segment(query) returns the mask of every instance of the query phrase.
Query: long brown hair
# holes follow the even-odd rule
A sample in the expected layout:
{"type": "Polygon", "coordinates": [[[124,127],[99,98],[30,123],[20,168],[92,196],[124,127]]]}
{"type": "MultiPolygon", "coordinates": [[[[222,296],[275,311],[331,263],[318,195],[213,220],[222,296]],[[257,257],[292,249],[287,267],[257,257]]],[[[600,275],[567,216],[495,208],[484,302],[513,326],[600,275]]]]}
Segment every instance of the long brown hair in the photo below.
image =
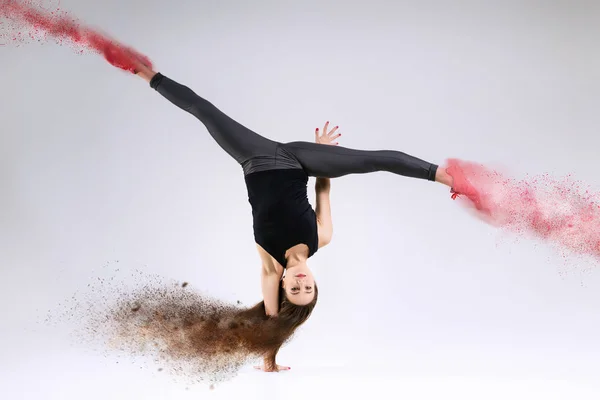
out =
{"type": "MultiPolygon", "coordinates": [[[[182,287],[146,286],[140,291],[121,294],[117,303],[110,307],[108,315],[104,313],[99,322],[111,328],[111,343],[121,349],[138,354],[152,352],[157,360],[171,365],[175,371],[200,380],[208,378],[212,381],[226,380],[236,373],[238,369],[252,359],[273,363],[278,350],[293,336],[295,331],[310,317],[318,300],[318,289],[315,283],[314,298],[310,304],[299,306],[289,301],[283,288],[279,288],[279,309],[276,317],[266,316],[264,300],[249,308],[223,302],[182,287]]],[[[96,324],[94,332],[99,328],[96,324]]]]}
{"type": "Polygon", "coordinates": [[[318,288],[316,284],[314,286],[314,299],[309,303],[302,306],[294,304],[288,300],[285,290],[280,285],[279,292],[279,309],[276,317],[270,317],[266,316],[264,301],[260,302],[253,307],[240,312],[239,317],[240,321],[261,321],[258,323],[250,324],[255,330],[246,336],[249,341],[249,349],[256,347],[256,353],[266,357],[274,357],[281,346],[290,339],[291,339],[296,329],[302,325],[311,315],[315,307],[318,300],[318,288]]]}

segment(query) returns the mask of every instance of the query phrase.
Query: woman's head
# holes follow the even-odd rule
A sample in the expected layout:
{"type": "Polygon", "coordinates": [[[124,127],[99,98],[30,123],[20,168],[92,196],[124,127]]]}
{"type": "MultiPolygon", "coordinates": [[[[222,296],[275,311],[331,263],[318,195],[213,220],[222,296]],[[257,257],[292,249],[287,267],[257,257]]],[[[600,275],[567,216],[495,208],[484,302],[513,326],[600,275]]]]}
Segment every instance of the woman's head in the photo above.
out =
{"type": "MultiPolygon", "coordinates": [[[[318,300],[318,288],[315,281],[312,283],[311,296],[310,294],[311,300],[305,304],[298,304],[293,301],[289,297],[282,281],[282,285],[279,290],[279,304],[278,319],[289,321],[288,323],[291,329],[295,329],[307,320],[310,316],[315,307],[318,300]]],[[[297,301],[297,298],[293,297],[291,298],[297,301]]]]}
{"type": "Polygon", "coordinates": [[[303,262],[288,268],[281,282],[281,286],[288,301],[293,304],[299,306],[307,306],[311,304],[316,297],[316,292],[317,290],[315,281],[311,271],[308,267],[305,262],[303,262]]]}

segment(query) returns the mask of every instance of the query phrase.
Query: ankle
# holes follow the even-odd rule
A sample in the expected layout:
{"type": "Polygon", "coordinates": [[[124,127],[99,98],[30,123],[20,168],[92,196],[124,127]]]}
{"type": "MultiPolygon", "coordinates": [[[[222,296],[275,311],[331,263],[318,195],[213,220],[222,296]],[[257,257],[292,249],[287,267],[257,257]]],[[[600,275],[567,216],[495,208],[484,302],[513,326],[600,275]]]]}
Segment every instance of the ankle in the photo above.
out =
{"type": "Polygon", "coordinates": [[[435,181],[443,184],[451,188],[453,184],[453,180],[452,176],[448,174],[446,168],[438,167],[435,177],[435,181]]]}

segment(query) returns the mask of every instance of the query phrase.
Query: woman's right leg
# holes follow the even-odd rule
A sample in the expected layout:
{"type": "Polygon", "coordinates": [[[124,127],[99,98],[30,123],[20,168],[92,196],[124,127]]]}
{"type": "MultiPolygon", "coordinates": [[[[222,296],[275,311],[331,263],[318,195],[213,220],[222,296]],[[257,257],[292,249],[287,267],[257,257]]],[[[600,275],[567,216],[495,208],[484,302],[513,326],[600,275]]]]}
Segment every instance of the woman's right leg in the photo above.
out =
{"type": "Polygon", "coordinates": [[[175,105],[193,115],[203,123],[214,140],[233,158],[242,166],[247,161],[254,158],[275,158],[278,143],[261,136],[240,124],[225,114],[211,103],[198,95],[189,88],[157,72],[149,80],[150,86],[175,105]]]}

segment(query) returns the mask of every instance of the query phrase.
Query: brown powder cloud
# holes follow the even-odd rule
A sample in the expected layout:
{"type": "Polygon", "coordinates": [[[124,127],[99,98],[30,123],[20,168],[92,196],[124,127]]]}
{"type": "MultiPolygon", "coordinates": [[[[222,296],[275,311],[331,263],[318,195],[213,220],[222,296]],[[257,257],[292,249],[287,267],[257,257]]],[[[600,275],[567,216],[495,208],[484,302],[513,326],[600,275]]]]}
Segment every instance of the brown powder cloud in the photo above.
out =
{"type": "Polygon", "coordinates": [[[75,332],[78,339],[91,343],[97,343],[110,353],[125,354],[133,359],[141,357],[151,359],[161,368],[192,381],[220,382],[233,378],[243,365],[280,347],[289,337],[288,329],[278,321],[265,317],[263,302],[251,308],[226,303],[191,289],[190,285],[164,279],[138,271],[133,274],[133,285],[113,276],[106,278],[96,278],[84,291],[73,296],[70,302],[47,321],[63,323],[67,320],[75,321],[77,326],[75,332]]]}

